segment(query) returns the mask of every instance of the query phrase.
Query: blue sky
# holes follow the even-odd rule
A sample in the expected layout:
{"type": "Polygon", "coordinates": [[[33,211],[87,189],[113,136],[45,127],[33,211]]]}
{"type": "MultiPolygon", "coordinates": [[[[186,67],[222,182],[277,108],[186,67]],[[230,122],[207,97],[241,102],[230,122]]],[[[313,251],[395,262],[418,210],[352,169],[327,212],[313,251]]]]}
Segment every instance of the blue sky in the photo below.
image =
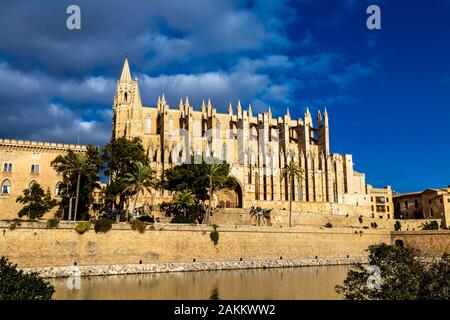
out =
{"type": "Polygon", "coordinates": [[[326,105],[330,114],[331,152],[353,154],[356,170],[366,173],[367,182],[377,186],[392,185],[395,191],[403,192],[450,185],[450,132],[448,124],[450,117],[450,35],[448,24],[450,20],[450,0],[422,1],[308,0],[286,1],[221,1],[199,0],[173,1],[162,0],[144,1],[31,1],[9,2],[2,0],[0,20],[0,137],[68,142],[90,143],[102,145],[110,138],[113,96],[124,58],[128,54],[134,76],[138,77],[144,104],[148,106],[154,105],[158,95],[164,93],[170,105],[177,106],[180,98],[188,95],[191,103],[198,107],[203,99],[211,98],[213,105],[225,112],[230,101],[236,106],[238,98],[245,108],[250,103],[255,111],[265,111],[270,106],[275,116],[283,115],[288,106],[292,116],[302,117],[307,105],[313,113],[326,105]],[[66,28],[66,9],[69,4],[79,4],[82,13],[81,30],[72,32],[66,28]],[[382,17],[382,30],[366,29],[366,9],[369,4],[380,5],[382,17]]]}

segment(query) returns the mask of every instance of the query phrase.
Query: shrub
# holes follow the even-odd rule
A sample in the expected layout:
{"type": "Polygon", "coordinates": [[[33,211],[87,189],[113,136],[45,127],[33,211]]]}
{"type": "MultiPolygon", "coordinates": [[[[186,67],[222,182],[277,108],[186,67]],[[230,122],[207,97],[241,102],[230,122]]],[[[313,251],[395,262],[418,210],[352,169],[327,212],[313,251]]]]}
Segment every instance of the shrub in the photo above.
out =
{"type": "Polygon", "coordinates": [[[326,228],[332,228],[333,227],[331,223],[329,222],[328,221],[325,225],[326,228]]]}
{"type": "Polygon", "coordinates": [[[137,231],[139,231],[139,233],[144,233],[147,225],[143,222],[138,220],[134,220],[130,222],[130,223],[132,230],[137,231]]]}
{"type": "Polygon", "coordinates": [[[83,234],[91,229],[90,228],[91,225],[89,221],[81,221],[76,225],[75,229],[78,234],[83,234]]]}
{"type": "Polygon", "coordinates": [[[218,225],[212,224],[214,225],[210,225],[212,226],[214,230],[210,233],[210,237],[211,241],[215,244],[213,245],[217,245],[219,240],[219,234],[217,230],[218,225]]]}
{"type": "Polygon", "coordinates": [[[15,219],[11,222],[10,227],[10,229],[11,231],[16,229],[21,226],[21,220],[17,219],[15,219]]]}
{"type": "Polygon", "coordinates": [[[395,225],[394,223],[394,227],[395,231],[400,231],[401,229],[401,223],[399,221],[396,221],[395,225]]]}
{"type": "Polygon", "coordinates": [[[154,223],[154,218],[150,215],[144,215],[146,216],[141,216],[138,218],[136,219],[142,222],[150,223],[154,223]]]}
{"type": "Polygon", "coordinates": [[[345,299],[352,300],[450,300],[450,256],[445,252],[441,259],[437,259],[427,264],[423,264],[423,256],[416,250],[397,245],[380,244],[369,246],[368,266],[377,266],[379,271],[378,280],[375,272],[368,273],[367,265],[359,263],[353,265],[342,285],[336,286],[336,292],[343,294],[345,299]],[[371,288],[367,285],[370,282],[373,284],[379,284],[378,288],[371,288]],[[375,274],[371,281],[368,281],[369,274],[375,274]]]}
{"type": "Polygon", "coordinates": [[[438,230],[439,228],[439,226],[437,222],[435,221],[430,221],[432,222],[427,222],[423,223],[421,227],[422,227],[422,230],[438,230]]]}
{"type": "Polygon", "coordinates": [[[0,261],[0,300],[50,300],[54,292],[54,287],[38,276],[37,273],[25,273],[22,271],[17,269],[17,265],[12,264],[7,258],[1,256],[0,261]]]}
{"type": "Polygon", "coordinates": [[[54,218],[47,220],[47,228],[52,229],[57,228],[59,225],[59,219],[55,218],[54,218]]]}
{"type": "Polygon", "coordinates": [[[108,232],[112,227],[112,220],[111,220],[107,218],[100,218],[94,222],[94,229],[96,233],[100,233],[98,232],[104,233],[108,232]]]}
{"type": "Polygon", "coordinates": [[[170,223],[191,223],[194,221],[188,217],[186,217],[182,215],[176,215],[171,219],[170,223]]]}

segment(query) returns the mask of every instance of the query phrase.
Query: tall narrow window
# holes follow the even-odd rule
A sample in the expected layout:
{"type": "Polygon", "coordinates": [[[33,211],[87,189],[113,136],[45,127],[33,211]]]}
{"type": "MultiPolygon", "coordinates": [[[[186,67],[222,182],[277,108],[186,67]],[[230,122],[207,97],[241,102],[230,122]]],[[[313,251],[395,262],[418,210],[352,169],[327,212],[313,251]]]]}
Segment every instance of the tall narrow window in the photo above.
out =
{"type": "Polygon", "coordinates": [[[9,195],[11,192],[11,184],[9,180],[5,180],[2,182],[1,189],[1,194],[4,195],[9,195]]]}
{"type": "Polygon", "coordinates": [[[259,187],[260,183],[259,185],[259,176],[257,172],[255,175],[255,200],[259,200],[260,196],[259,187]]]}
{"type": "Polygon", "coordinates": [[[148,116],[145,120],[145,134],[151,134],[151,118],[149,117],[148,116]]]}

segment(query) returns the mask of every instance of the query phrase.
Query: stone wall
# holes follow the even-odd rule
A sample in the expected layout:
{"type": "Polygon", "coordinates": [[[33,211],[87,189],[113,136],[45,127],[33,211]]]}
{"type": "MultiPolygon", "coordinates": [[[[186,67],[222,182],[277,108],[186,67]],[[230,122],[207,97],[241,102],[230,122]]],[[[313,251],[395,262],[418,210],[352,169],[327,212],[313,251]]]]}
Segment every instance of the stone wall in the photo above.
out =
{"type": "Polygon", "coordinates": [[[338,257],[339,258],[364,256],[368,245],[391,241],[390,233],[382,230],[354,230],[342,228],[322,228],[307,226],[290,228],[280,227],[222,226],[218,227],[219,237],[218,246],[214,245],[210,238],[211,227],[201,226],[154,224],[153,230],[149,228],[142,234],[131,230],[128,224],[118,224],[105,234],[97,234],[92,230],[80,236],[73,228],[74,224],[64,223],[57,229],[47,229],[37,224],[24,223],[15,230],[10,230],[9,224],[2,223],[0,227],[0,255],[5,255],[21,267],[66,266],[75,264],[80,265],[134,264],[175,262],[210,261],[231,261],[264,259],[269,260],[283,260],[338,257]]]}
{"type": "Polygon", "coordinates": [[[400,240],[404,246],[414,248],[420,251],[424,254],[428,256],[435,257],[441,257],[444,252],[450,253],[450,231],[446,230],[432,230],[428,231],[422,230],[424,231],[401,231],[392,233],[392,243],[394,243],[398,240],[400,240]]]}
{"type": "MultiPolygon", "coordinates": [[[[323,226],[329,222],[335,227],[365,228],[363,227],[372,228],[371,224],[374,222],[377,224],[377,229],[394,230],[394,225],[395,221],[391,219],[368,218],[362,215],[360,223],[360,216],[342,213],[338,215],[321,213],[313,213],[294,211],[292,213],[292,224],[300,226],[323,226]]],[[[250,210],[234,209],[222,209],[215,212],[212,217],[212,222],[219,225],[249,225],[256,224],[256,220],[249,215],[250,210]]],[[[277,209],[271,211],[271,222],[273,226],[286,225],[288,224],[289,214],[287,210],[275,210],[277,209]]]]}

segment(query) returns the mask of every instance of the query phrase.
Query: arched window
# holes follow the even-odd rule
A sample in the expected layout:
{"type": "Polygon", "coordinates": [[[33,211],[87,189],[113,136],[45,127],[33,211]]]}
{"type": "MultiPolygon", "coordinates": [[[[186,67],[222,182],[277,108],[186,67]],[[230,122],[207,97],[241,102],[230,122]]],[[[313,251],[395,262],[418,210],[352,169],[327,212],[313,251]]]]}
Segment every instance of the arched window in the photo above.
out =
{"type": "Polygon", "coordinates": [[[1,189],[1,194],[3,195],[7,195],[11,194],[11,184],[9,180],[5,180],[2,182],[1,189]]]}
{"type": "Polygon", "coordinates": [[[61,182],[59,182],[56,184],[55,191],[55,196],[59,197],[61,194],[61,182]]]}
{"type": "Polygon", "coordinates": [[[30,189],[34,184],[38,183],[34,180],[30,182],[29,187],[30,189]]]}

